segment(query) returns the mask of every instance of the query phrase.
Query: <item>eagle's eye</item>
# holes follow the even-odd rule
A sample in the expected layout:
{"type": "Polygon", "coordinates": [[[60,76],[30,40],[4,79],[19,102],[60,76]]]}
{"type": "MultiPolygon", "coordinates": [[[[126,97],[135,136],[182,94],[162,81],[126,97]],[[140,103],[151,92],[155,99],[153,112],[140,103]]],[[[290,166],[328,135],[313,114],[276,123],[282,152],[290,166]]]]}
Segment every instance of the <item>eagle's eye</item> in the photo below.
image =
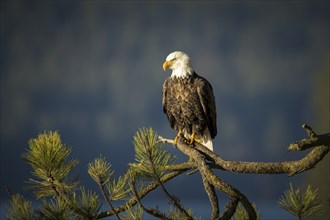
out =
{"type": "Polygon", "coordinates": [[[176,60],[176,58],[172,58],[170,61],[172,62],[176,60]]]}

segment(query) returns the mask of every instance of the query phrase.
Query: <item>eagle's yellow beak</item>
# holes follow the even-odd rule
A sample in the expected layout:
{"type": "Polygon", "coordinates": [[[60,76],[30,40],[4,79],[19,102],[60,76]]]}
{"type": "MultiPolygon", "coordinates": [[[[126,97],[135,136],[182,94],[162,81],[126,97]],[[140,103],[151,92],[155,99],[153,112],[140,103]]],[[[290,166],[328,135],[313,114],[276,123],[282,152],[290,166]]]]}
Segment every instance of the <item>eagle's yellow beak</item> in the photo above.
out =
{"type": "Polygon", "coordinates": [[[168,61],[166,60],[163,64],[163,70],[166,71],[166,69],[172,65],[174,63],[172,61],[168,61]]]}

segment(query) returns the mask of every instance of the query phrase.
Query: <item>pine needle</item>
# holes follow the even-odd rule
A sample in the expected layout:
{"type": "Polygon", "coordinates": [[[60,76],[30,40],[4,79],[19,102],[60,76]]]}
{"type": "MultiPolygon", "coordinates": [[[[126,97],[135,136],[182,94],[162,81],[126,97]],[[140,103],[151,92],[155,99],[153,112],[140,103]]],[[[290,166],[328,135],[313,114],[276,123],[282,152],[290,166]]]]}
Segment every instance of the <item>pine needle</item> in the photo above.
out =
{"type": "Polygon", "coordinates": [[[133,207],[127,203],[126,204],[126,210],[125,215],[121,218],[124,220],[133,220],[131,219],[137,220],[141,220],[143,219],[143,215],[144,213],[143,209],[139,204],[133,207]]]}
{"type": "MultiPolygon", "coordinates": [[[[247,220],[248,218],[248,214],[244,207],[243,207],[240,202],[239,205],[238,205],[234,215],[233,214],[232,220],[247,220]]],[[[257,220],[261,220],[260,213],[259,215],[260,211],[257,211],[257,208],[255,203],[252,204],[252,205],[255,210],[257,214],[257,220]]]]}
{"type": "Polygon", "coordinates": [[[113,174],[113,171],[110,170],[112,165],[108,162],[106,161],[104,157],[100,156],[100,157],[96,159],[92,162],[88,164],[88,172],[93,179],[98,183],[96,184],[102,185],[106,184],[109,181],[113,174]]]}
{"type": "Polygon", "coordinates": [[[121,200],[126,199],[130,190],[127,183],[128,175],[122,175],[124,176],[120,176],[117,180],[114,178],[110,181],[108,182],[106,186],[109,196],[111,200],[121,200]]]}
{"type": "Polygon", "coordinates": [[[23,196],[19,194],[17,194],[12,196],[11,195],[11,200],[10,202],[11,206],[7,208],[8,212],[7,216],[4,218],[7,220],[15,219],[16,220],[33,220],[36,218],[33,210],[32,209],[32,203],[29,201],[25,200],[23,196]]]}
{"type": "Polygon", "coordinates": [[[158,179],[165,174],[167,170],[166,168],[168,165],[173,163],[174,159],[162,146],[158,141],[158,135],[150,127],[149,129],[143,128],[138,131],[134,137],[133,143],[135,148],[135,159],[136,163],[130,164],[131,168],[136,172],[137,172],[142,176],[153,179],[158,179]]]}
{"type": "Polygon", "coordinates": [[[50,200],[50,202],[43,200],[43,204],[40,208],[39,219],[52,220],[63,220],[72,219],[73,215],[73,213],[69,206],[64,202],[60,200],[50,200]]]}
{"type": "Polygon", "coordinates": [[[80,195],[76,196],[78,195],[75,192],[73,198],[75,209],[76,214],[79,216],[77,219],[87,219],[94,220],[98,219],[99,209],[100,211],[101,205],[98,195],[94,192],[87,190],[86,192],[83,186],[80,189],[80,195]]]}
{"type": "Polygon", "coordinates": [[[74,180],[70,181],[67,180],[69,174],[78,163],[78,160],[69,160],[68,158],[71,152],[71,149],[62,143],[60,136],[57,132],[50,131],[39,134],[37,138],[31,139],[29,142],[29,149],[22,156],[25,161],[32,166],[33,170],[32,174],[38,179],[30,179],[31,186],[29,188],[33,189],[38,199],[47,196],[55,196],[59,194],[64,194],[72,190],[77,186],[78,182],[74,180]]]}
{"type": "Polygon", "coordinates": [[[309,184],[306,190],[303,194],[300,193],[300,189],[299,188],[295,190],[293,188],[291,182],[290,184],[290,189],[284,192],[284,193],[278,201],[279,206],[298,218],[298,219],[302,219],[302,217],[306,217],[318,214],[320,214],[322,210],[322,205],[321,207],[320,201],[318,197],[318,189],[313,189],[309,184]]]}

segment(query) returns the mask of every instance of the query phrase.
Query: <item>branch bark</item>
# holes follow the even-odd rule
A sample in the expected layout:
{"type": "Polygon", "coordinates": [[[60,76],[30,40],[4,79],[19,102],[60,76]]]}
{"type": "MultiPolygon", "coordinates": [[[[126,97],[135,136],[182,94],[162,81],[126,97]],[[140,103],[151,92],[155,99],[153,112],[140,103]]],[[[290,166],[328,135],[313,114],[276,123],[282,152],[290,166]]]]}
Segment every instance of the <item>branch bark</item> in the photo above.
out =
{"type": "Polygon", "coordinates": [[[329,146],[330,144],[330,133],[319,135],[318,135],[313,131],[311,127],[303,123],[302,128],[304,128],[306,132],[309,137],[309,139],[303,139],[300,141],[295,142],[289,145],[288,150],[289,151],[300,151],[315,147],[316,146],[323,146],[321,145],[329,146]]]}
{"type": "MultiPolygon", "coordinates": [[[[239,200],[247,212],[250,219],[256,219],[256,214],[254,209],[251,204],[245,196],[245,195],[216,176],[210,169],[213,168],[240,173],[267,174],[281,174],[286,173],[290,176],[300,173],[313,168],[317,163],[321,161],[330,150],[330,134],[317,135],[309,126],[304,124],[302,127],[305,129],[310,139],[303,139],[289,145],[289,151],[303,150],[313,148],[306,156],[299,160],[294,161],[276,162],[253,162],[231,161],[226,161],[203,145],[196,143],[192,146],[188,145],[186,140],[184,138],[180,137],[177,142],[177,148],[185,154],[192,158],[196,165],[186,164],[186,167],[197,168],[202,175],[204,186],[209,197],[212,208],[212,218],[215,214],[214,201],[212,197],[212,193],[207,186],[212,185],[227,194],[230,199],[225,211],[219,219],[229,219],[235,212],[239,200]],[[208,165],[205,160],[206,158],[212,162],[208,165]]],[[[173,140],[165,139],[160,137],[160,141],[167,143],[173,143],[173,140]]],[[[173,167],[173,169],[179,169],[179,167],[173,167]]]]}
{"type": "Polygon", "coordinates": [[[229,219],[233,216],[235,212],[239,201],[238,198],[231,198],[229,202],[228,202],[222,215],[219,219],[222,220],[229,219]]]}
{"type": "MultiPolygon", "coordinates": [[[[181,151],[194,160],[181,164],[177,164],[168,166],[169,173],[163,176],[160,181],[164,183],[192,169],[198,169],[202,176],[204,185],[208,194],[212,208],[212,218],[219,215],[216,205],[215,199],[216,195],[214,189],[208,188],[211,186],[226,193],[230,200],[226,206],[224,211],[218,219],[229,219],[234,213],[239,202],[241,202],[249,215],[249,219],[255,219],[256,215],[255,211],[248,199],[239,191],[215,175],[211,169],[220,169],[226,171],[230,171],[238,173],[265,174],[282,174],[286,173],[290,176],[300,173],[313,168],[327,155],[330,150],[330,133],[318,135],[307,125],[302,125],[309,137],[293,143],[289,145],[289,151],[299,151],[314,148],[305,156],[299,160],[279,162],[257,162],[229,161],[225,160],[201,144],[195,143],[193,148],[187,144],[183,138],[179,138],[176,147],[181,151]]],[[[141,193],[140,199],[141,199],[159,186],[159,182],[151,182],[141,193]]],[[[107,217],[126,210],[126,206],[124,205],[116,208],[112,211],[100,213],[99,218],[107,217]]],[[[173,144],[173,140],[158,137],[160,142],[169,143],[173,144]]],[[[133,197],[128,202],[132,207],[137,203],[137,199],[133,197]]]]}
{"type": "Polygon", "coordinates": [[[102,182],[100,177],[98,183],[99,187],[99,191],[100,190],[103,197],[109,206],[111,211],[112,209],[114,213],[117,219],[117,220],[121,220],[120,216],[119,216],[111,202],[109,197],[106,193],[104,189],[104,184],[103,186],[102,182]]]}
{"type": "Polygon", "coordinates": [[[197,166],[197,168],[204,178],[211,184],[216,188],[222,191],[230,198],[236,198],[240,201],[247,212],[250,220],[255,220],[257,217],[256,213],[252,205],[244,194],[215,175],[211,170],[205,160],[205,159],[204,155],[199,152],[198,150],[187,145],[185,141],[181,136],[177,141],[177,145],[178,149],[188,156],[193,159],[197,166]]]}
{"type": "MultiPolygon", "coordinates": [[[[330,133],[320,135],[316,135],[313,131],[313,135],[308,139],[303,139],[299,141],[293,143],[289,145],[289,149],[304,150],[310,148],[314,148],[305,156],[299,160],[279,162],[253,162],[235,161],[231,161],[225,160],[218,155],[201,144],[195,143],[194,146],[197,150],[203,153],[211,162],[210,167],[233,172],[239,173],[262,174],[283,174],[287,173],[290,176],[306,171],[315,167],[315,165],[321,161],[328,153],[330,150],[330,133]]],[[[166,143],[172,143],[174,141],[160,137],[160,140],[166,143]]],[[[188,168],[189,164],[185,164],[185,168],[188,168]]],[[[185,142],[182,142],[183,145],[188,146],[185,142]]],[[[178,170],[177,167],[173,167],[173,169],[178,170]]]]}
{"type": "Polygon", "coordinates": [[[216,192],[213,185],[212,186],[202,174],[202,178],[204,186],[205,191],[206,191],[210,201],[211,207],[211,219],[213,220],[218,219],[219,215],[219,209],[218,198],[216,194],[216,192]]]}

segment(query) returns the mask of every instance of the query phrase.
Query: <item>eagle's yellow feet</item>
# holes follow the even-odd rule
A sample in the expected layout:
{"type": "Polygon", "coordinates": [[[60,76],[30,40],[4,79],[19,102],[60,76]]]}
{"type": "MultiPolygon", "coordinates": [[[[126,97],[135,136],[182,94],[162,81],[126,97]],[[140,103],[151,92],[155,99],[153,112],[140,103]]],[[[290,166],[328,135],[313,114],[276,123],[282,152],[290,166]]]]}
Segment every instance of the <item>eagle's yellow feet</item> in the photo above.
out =
{"type": "Polygon", "coordinates": [[[192,135],[191,135],[189,140],[190,140],[189,144],[191,145],[195,142],[200,143],[201,140],[196,139],[195,137],[195,133],[193,131],[192,135]]]}
{"type": "Polygon", "coordinates": [[[190,137],[190,141],[189,144],[193,144],[195,138],[195,134],[194,131],[190,137]]]}
{"type": "Polygon", "coordinates": [[[182,133],[182,132],[180,129],[177,135],[174,140],[173,144],[176,145],[178,140],[182,133]]]}

